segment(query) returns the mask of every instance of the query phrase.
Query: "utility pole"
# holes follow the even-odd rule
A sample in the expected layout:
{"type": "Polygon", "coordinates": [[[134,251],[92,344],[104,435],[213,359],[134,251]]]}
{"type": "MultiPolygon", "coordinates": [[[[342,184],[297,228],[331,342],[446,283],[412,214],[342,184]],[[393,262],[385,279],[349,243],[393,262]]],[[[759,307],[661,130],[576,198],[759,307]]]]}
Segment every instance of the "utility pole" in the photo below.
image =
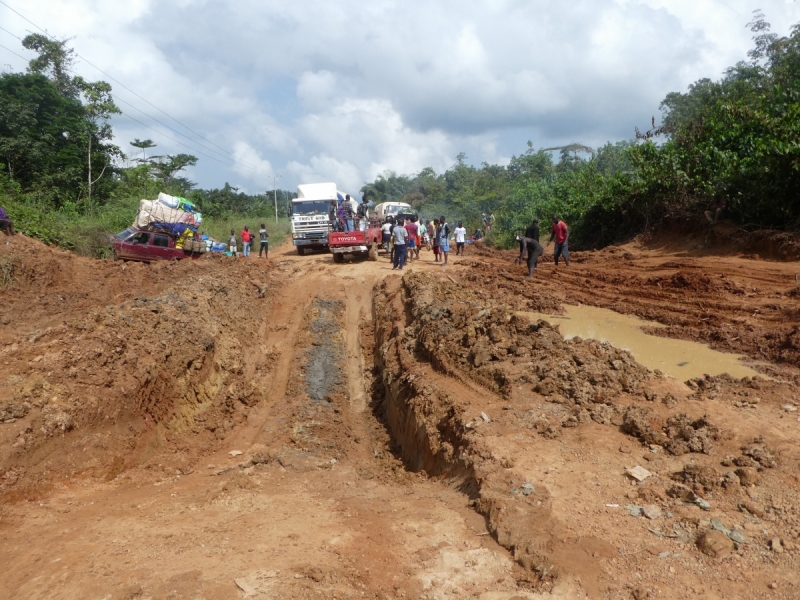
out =
{"type": "Polygon", "coordinates": [[[278,221],[278,217],[277,196],[277,191],[276,186],[277,176],[273,174],[273,178],[274,184],[273,183],[274,198],[274,202],[275,214],[276,224],[278,221]]]}

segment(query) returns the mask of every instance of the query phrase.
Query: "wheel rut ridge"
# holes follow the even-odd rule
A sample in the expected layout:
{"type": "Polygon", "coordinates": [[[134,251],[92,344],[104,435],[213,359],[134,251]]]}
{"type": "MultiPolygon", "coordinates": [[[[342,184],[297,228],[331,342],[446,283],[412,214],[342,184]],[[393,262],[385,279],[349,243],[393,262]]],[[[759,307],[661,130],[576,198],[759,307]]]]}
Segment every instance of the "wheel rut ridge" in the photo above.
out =
{"type": "MultiPolygon", "coordinates": [[[[486,519],[487,529],[496,541],[510,552],[516,562],[531,573],[531,583],[542,589],[549,589],[561,575],[568,574],[575,555],[567,548],[573,543],[564,527],[552,514],[552,500],[547,487],[536,481],[534,493],[523,495],[514,491],[522,482],[518,474],[503,467],[502,462],[470,426],[465,408],[453,396],[495,395],[488,390],[476,392],[469,377],[444,360],[433,360],[426,364],[404,347],[403,340],[409,314],[415,312],[415,305],[425,293],[425,285],[413,279],[419,275],[409,274],[401,280],[394,278],[376,284],[373,303],[375,330],[375,364],[382,386],[382,410],[386,423],[408,469],[425,472],[457,488],[471,499],[470,505],[486,519]]],[[[587,553],[582,558],[583,584],[595,592],[602,588],[606,577],[595,558],[587,553]]]]}

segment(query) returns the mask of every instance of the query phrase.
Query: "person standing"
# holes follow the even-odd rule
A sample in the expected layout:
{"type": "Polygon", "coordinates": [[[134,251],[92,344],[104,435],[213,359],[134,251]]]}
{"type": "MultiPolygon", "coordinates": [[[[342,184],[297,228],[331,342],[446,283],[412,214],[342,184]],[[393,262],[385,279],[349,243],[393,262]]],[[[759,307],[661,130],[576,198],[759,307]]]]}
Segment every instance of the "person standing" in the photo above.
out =
{"type": "Polygon", "coordinates": [[[538,259],[542,254],[544,250],[539,241],[533,238],[516,236],[519,243],[520,251],[519,257],[516,260],[516,264],[521,264],[525,252],[527,249],[527,258],[528,276],[526,280],[532,280],[534,270],[538,267],[538,259]]]}
{"type": "Polygon", "coordinates": [[[531,224],[526,229],[524,237],[534,239],[539,243],[540,240],[539,218],[534,218],[531,224]]]}
{"type": "Polygon", "coordinates": [[[409,222],[404,225],[408,233],[406,244],[407,252],[407,258],[409,261],[413,260],[417,244],[418,227],[413,216],[409,218],[409,222]]]}
{"type": "Polygon", "coordinates": [[[390,243],[393,226],[390,220],[387,218],[384,222],[381,227],[382,237],[382,243],[384,247],[388,252],[390,243]]]}
{"type": "Polygon", "coordinates": [[[438,221],[434,221],[431,225],[431,233],[430,233],[433,246],[433,250],[435,262],[439,262],[440,258],[439,234],[438,221]]]}
{"type": "Polygon", "coordinates": [[[350,232],[354,231],[354,219],[355,215],[352,201],[348,193],[342,203],[342,211],[344,219],[344,232],[350,232]]]}
{"type": "Polygon", "coordinates": [[[406,241],[408,237],[408,232],[404,225],[404,220],[400,218],[393,230],[392,237],[394,245],[393,270],[398,268],[401,270],[405,267],[406,251],[406,241]]]}
{"type": "Polygon", "coordinates": [[[261,256],[264,251],[264,257],[268,259],[269,243],[268,241],[269,235],[263,222],[260,227],[259,234],[260,243],[259,252],[259,259],[261,256]]]}
{"type": "Polygon", "coordinates": [[[231,229],[228,243],[229,247],[229,251],[230,251],[232,255],[236,256],[238,247],[238,241],[234,229],[231,229]]]}
{"type": "Polygon", "coordinates": [[[555,239],[554,261],[556,266],[558,266],[559,257],[563,256],[565,265],[569,267],[569,258],[568,245],[569,231],[566,223],[560,219],[559,215],[553,215],[552,221],[553,223],[551,231],[550,242],[555,239]]]}
{"type": "Polygon", "coordinates": [[[252,235],[249,231],[249,227],[245,226],[241,233],[241,237],[243,250],[243,254],[245,257],[249,257],[252,240],[252,235]]]}
{"type": "Polygon", "coordinates": [[[487,220],[487,231],[491,231],[495,221],[495,217],[493,213],[491,211],[487,220]]]}
{"type": "Polygon", "coordinates": [[[459,255],[463,256],[464,254],[467,231],[463,226],[462,221],[458,221],[457,226],[454,231],[455,235],[455,239],[457,250],[457,256],[459,255]]]}
{"type": "Polygon", "coordinates": [[[9,236],[15,235],[14,227],[13,222],[8,216],[6,212],[3,207],[0,207],[0,230],[9,236]]]}
{"type": "Polygon", "coordinates": [[[366,231],[369,220],[369,210],[368,199],[365,193],[362,198],[362,202],[358,205],[359,227],[360,231],[366,231]]]}
{"type": "Polygon", "coordinates": [[[448,262],[448,257],[450,250],[449,244],[450,230],[449,225],[446,221],[446,218],[443,214],[439,219],[439,225],[437,229],[437,239],[438,237],[440,251],[443,256],[442,266],[447,266],[448,262]]]}

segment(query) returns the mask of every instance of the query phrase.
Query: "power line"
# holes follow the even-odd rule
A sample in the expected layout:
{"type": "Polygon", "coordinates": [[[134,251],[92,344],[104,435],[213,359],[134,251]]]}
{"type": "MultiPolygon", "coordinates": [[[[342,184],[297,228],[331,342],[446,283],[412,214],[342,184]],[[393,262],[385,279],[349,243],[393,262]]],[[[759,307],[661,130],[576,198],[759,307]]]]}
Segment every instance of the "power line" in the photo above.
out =
{"type": "MultiPolygon", "coordinates": [[[[137,97],[200,138],[213,145],[232,157],[234,154],[211,141],[181,122],[176,119],[137,93],[115,78],[98,67],[81,55],[75,52],[75,56],[79,57],[85,62],[106,76],[137,97]]],[[[0,0],[0,3],[55,41],[59,41],[55,37],[7,4],[4,0],[0,0]]],[[[125,102],[127,104],[153,120],[195,143],[200,144],[197,141],[167,125],[158,120],[141,110],[130,104],[125,102]]],[[[254,170],[258,170],[258,167],[235,158],[230,158],[224,157],[228,160],[244,165],[254,170]]],[[[218,154],[216,151],[206,147],[201,144],[201,147],[211,152],[218,154]]],[[[170,139],[169,136],[164,136],[170,139]]],[[[181,144],[187,147],[186,144],[181,144]]]]}
{"type": "Polygon", "coordinates": [[[6,47],[2,45],[0,45],[0,48],[2,48],[6,50],[20,58],[21,58],[27,62],[30,62],[30,60],[20,55],[6,47]]]}
{"type": "MultiPolygon", "coordinates": [[[[210,159],[229,167],[236,166],[235,164],[226,163],[217,158],[198,151],[194,148],[159,131],[151,126],[144,123],[124,112],[120,111],[120,113],[135,122],[147,128],[168,139],[210,159]]],[[[258,174],[268,176],[272,176],[264,171],[255,171],[251,174],[258,174]]]]}
{"type": "MultiPolygon", "coordinates": [[[[122,99],[119,96],[113,95],[114,100],[121,102],[134,109],[156,122],[163,126],[180,135],[187,137],[185,135],[159,120],[126,101],[122,99]]],[[[203,148],[220,156],[221,156],[227,160],[232,160],[226,156],[210,148],[201,145],[199,146],[203,148]]],[[[191,141],[194,143],[199,143],[194,140],[191,141]]]]}
{"type": "Polygon", "coordinates": [[[22,41],[22,38],[20,38],[8,30],[2,27],[0,27],[0,30],[4,31],[13,37],[14,37],[19,40],[22,41]]]}

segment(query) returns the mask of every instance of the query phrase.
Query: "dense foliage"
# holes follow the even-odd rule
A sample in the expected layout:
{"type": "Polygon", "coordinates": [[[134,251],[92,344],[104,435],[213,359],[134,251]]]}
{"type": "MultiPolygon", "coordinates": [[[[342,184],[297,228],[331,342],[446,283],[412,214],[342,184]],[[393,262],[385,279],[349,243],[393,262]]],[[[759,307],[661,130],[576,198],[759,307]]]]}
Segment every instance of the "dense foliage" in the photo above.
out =
{"type": "Polygon", "coordinates": [[[182,174],[186,168],[197,164],[198,159],[190,154],[156,155],[152,151],[157,145],[151,140],[133,140],[130,158],[112,142],[111,116],[119,112],[113,100],[111,86],[105,82],[89,82],[72,73],[72,51],[63,43],[39,34],[32,34],[23,39],[23,45],[39,55],[30,62],[27,73],[5,73],[0,76],[0,203],[13,217],[18,231],[90,255],[102,256],[108,253],[108,234],[130,226],[141,198],[153,199],[161,192],[187,197],[194,201],[207,216],[210,230],[218,227],[220,236],[236,225],[237,217],[250,217],[253,224],[274,215],[274,202],[277,196],[280,216],[286,216],[289,193],[284,191],[253,196],[245,194],[226,183],[223,189],[200,190],[182,174]]]}
{"type": "Polygon", "coordinates": [[[481,227],[481,214],[494,211],[497,221],[493,240],[506,246],[537,215],[547,225],[552,214],[559,214],[571,225],[573,242],[584,247],[596,247],[635,234],[668,215],[702,212],[724,206],[724,214],[746,227],[800,229],[800,26],[795,26],[788,37],[775,36],[759,12],[750,25],[756,43],[747,60],[729,69],[720,81],[699,80],[685,93],[670,93],[662,103],[662,125],[637,135],[635,140],[593,149],[578,145],[537,150],[531,146],[504,166],[484,164],[479,168],[468,165],[461,154],[453,167],[438,175],[430,167],[411,177],[387,172],[362,188],[375,202],[404,199],[428,217],[444,214],[452,220],[463,219],[470,228],[481,227]],[[561,152],[556,161],[553,151],[561,152]]]}

